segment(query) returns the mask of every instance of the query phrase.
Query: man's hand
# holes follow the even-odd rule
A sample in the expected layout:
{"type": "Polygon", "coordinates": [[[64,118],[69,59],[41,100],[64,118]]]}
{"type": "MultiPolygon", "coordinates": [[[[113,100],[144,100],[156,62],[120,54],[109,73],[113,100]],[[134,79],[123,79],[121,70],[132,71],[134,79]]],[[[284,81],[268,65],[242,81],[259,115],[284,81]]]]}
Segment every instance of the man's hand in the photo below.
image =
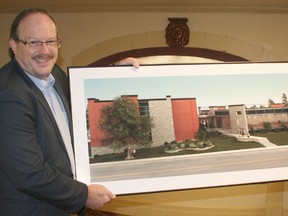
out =
{"type": "Polygon", "coordinates": [[[96,184],[93,184],[88,186],[88,195],[86,203],[86,206],[92,209],[100,208],[101,207],[116,197],[112,192],[108,190],[105,186],[96,184]]]}
{"type": "Polygon", "coordinates": [[[135,67],[135,68],[139,68],[140,66],[140,60],[136,58],[130,57],[123,59],[115,63],[115,65],[131,65],[135,67]]]}

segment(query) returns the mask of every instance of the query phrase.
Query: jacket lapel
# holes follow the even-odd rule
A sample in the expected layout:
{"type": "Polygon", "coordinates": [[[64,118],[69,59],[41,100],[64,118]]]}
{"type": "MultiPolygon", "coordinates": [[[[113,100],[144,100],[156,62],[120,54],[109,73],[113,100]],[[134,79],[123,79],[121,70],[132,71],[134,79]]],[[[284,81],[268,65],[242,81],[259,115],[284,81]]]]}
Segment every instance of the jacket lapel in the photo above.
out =
{"type": "MultiPolygon", "coordinates": [[[[47,102],[42,92],[26,74],[19,65],[15,59],[12,60],[14,64],[18,69],[20,76],[22,76],[22,77],[24,81],[30,88],[33,92],[41,105],[43,109],[47,114],[52,123],[54,128],[56,132],[57,137],[61,144],[61,146],[65,151],[67,154],[66,148],[57,124],[53,114],[48,103],[47,102]]],[[[60,96],[64,104],[68,102],[64,102],[63,98],[64,97],[60,96]]],[[[70,123],[70,113],[67,113],[69,120],[70,123]]],[[[65,107],[66,109],[66,104],[65,107]]]]}
{"type": "Polygon", "coordinates": [[[61,99],[68,117],[69,125],[70,131],[71,129],[71,115],[69,107],[69,103],[58,81],[56,79],[55,82],[54,86],[61,99]]]}

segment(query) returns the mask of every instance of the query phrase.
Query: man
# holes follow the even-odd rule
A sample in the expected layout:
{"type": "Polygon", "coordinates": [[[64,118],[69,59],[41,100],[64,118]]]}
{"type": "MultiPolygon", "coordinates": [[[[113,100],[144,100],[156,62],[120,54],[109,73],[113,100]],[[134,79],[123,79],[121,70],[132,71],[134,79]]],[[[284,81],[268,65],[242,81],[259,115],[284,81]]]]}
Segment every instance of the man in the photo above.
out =
{"type": "MultiPolygon", "coordinates": [[[[76,213],[83,214],[84,205],[93,209],[100,207],[114,199],[115,195],[102,185],[87,185],[75,180],[75,168],[71,137],[71,118],[69,108],[68,80],[64,72],[55,64],[58,56],[58,49],[62,43],[57,36],[57,28],[54,20],[45,10],[32,8],[23,11],[14,19],[11,29],[9,42],[12,56],[11,61],[2,67],[0,71],[0,202],[0,214],[4,216],[23,215],[36,216],[62,216],[76,213]]],[[[138,63],[132,58],[126,58],[119,64],[133,64],[138,67],[138,63]]]]}

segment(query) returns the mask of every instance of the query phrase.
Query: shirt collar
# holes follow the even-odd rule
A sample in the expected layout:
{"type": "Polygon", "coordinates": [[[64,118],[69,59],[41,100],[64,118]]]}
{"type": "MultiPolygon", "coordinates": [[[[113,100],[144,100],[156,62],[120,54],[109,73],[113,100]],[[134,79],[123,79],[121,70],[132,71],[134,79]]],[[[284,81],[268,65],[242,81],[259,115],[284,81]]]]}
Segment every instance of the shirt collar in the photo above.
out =
{"type": "Polygon", "coordinates": [[[52,89],[54,85],[55,81],[55,79],[52,74],[49,75],[46,80],[43,80],[31,75],[32,74],[30,74],[26,72],[25,72],[28,76],[40,90],[45,92],[46,93],[51,92],[52,89]]]}

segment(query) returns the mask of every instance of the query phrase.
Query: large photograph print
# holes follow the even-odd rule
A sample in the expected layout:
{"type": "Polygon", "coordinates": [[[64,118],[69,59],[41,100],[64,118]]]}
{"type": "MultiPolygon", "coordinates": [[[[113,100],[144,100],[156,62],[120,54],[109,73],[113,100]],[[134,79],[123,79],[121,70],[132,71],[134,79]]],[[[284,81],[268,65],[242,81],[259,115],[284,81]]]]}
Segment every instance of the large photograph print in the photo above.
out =
{"type": "Polygon", "coordinates": [[[171,65],[144,65],[137,69],[131,66],[97,67],[68,67],[70,86],[77,179],[88,184],[93,183],[103,184],[116,194],[124,194],[156,192],[253,183],[284,180],[288,180],[288,62],[276,63],[227,63],[171,65]]]}

